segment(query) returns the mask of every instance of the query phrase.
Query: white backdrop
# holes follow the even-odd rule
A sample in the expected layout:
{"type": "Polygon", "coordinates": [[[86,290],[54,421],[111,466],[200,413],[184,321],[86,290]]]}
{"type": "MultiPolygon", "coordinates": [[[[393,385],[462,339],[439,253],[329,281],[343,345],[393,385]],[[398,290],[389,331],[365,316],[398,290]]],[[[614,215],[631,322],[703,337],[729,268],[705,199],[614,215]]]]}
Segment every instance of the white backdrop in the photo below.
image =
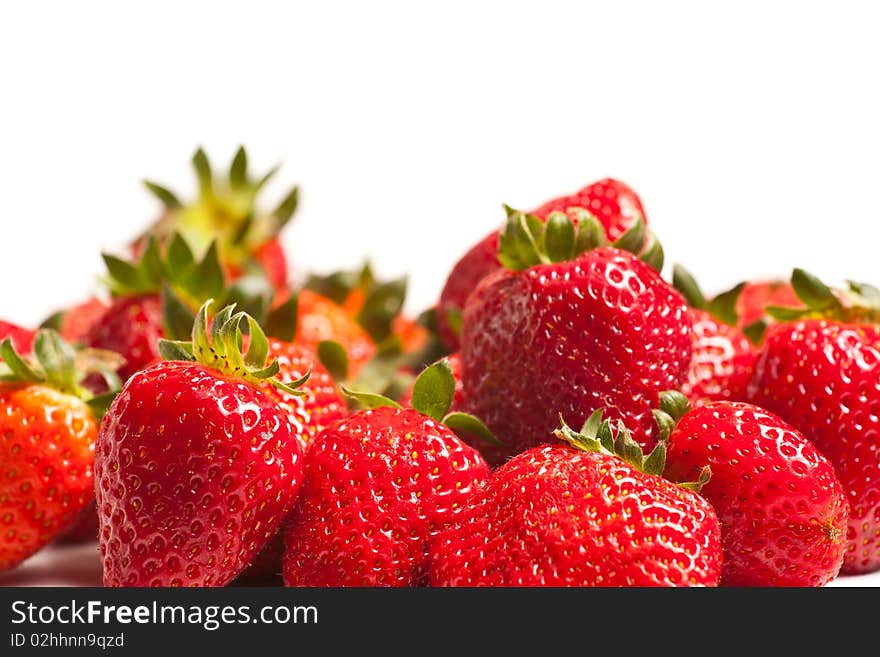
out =
{"type": "MultiPolygon", "coordinates": [[[[456,2],[287,3],[153,2],[141,4],[82,1],[3,3],[0,15],[0,317],[27,324],[90,293],[101,270],[100,249],[117,249],[151,220],[158,206],[139,184],[145,176],[187,193],[195,188],[188,160],[197,144],[224,165],[242,142],[259,168],[284,161],[275,194],[289,181],[302,184],[302,207],[284,238],[298,272],[353,266],[369,255],[382,274],[410,273],[412,311],[433,303],[452,264],[467,247],[502,220],[501,202],[526,208],[605,176],[619,177],[638,190],[669,259],[686,263],[711,292],[744,278],[786,274],[801,265],[835,282],[847,277],[878,282],[876,189],[880,176],[879,25],[869,3],[697,2],[456,2]]],[[[871,585],[879,580],[872,576],[834,583],[871,585]]]]}
{"type": "Polygon", "coordinates": [[[671,260],[683,261],[711,291],[751,276],[787,275],[793,265],[805,266],[834,281],[847,277],[880,281],[875,265],[878,212],[874,192],[880,176],[880,91],[875,79],[880,45],[869,3],[738,2],[721,9],[717,3],[679,2],[552,3],[444,2],[433,7],[411,2],[234,3],[152,2],[137,9],[127,3],[12,2],[0,8],[0,184],[1,196],[0,316],[26,324],[89,292],[102,268],[98,250],[117,248],[152,217],[158,206],[139,184],[147,176],[187,192],[194,188],[188,157],[199,143],[224,165],[240,142],[247,145],[258,167],[284,161],[273,201],[286,181],[302,184],[302,208],[284,238],[297,268],[327,270],[371,256],[380,272],[410,274],[413,311],[433,302],[452,263],[465,248],[502,220],[501,202],[528,207],[609,174],[635,186],[671,260]]]}

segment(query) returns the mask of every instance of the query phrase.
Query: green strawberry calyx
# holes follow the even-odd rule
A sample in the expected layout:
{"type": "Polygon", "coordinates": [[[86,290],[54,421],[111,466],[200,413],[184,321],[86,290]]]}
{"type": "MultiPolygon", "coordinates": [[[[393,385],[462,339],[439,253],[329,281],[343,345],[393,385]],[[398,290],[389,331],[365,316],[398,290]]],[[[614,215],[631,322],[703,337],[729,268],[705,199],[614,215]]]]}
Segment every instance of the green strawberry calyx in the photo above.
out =
{"type": "Polygon", "coordinates": [[[170,189],[151,181],[144,181],[145,187],[162,203],[164,211],[160,219],[141,239],[153,236],[163,243],[169,242],[174,233],[179,232],[201,253],[219,236],[222,260],[240,265],[249,263],[255,250],[278,234],[292,219],[298,204],[299,189],[295,186],[288,190],[274,209],[266,213],[256,206],[259,194],[279,169],[277,165],[260,177],[252,178],[248,171],[248,156],[244,147],[240,146],[231,163],[226,176],[215,176],[210,160],[202,148],[198,148],[192,156],[192,164],[198,183],[198,196],[192,201],[184,204],[170,189]]]}
{"type": "Polygon", "coordinates": [[[108,272],[102,281],[114,297],[125,297],[147,295],[161,295],[163,327],[167,336],[173,339],[182,340],[190,336],[196,312],[204,298],[216,299],[218,307],[234,304],[258,319],[272,337],[288,341],[292,340],[296,331],[298,301],[296,295],[292,295],[282,305],[271,307],[276,291],[261,273],[249,273],[228,284],[221,261],[217,241],[213,242],[202,257],[198,258],[182,234],[175,232],[164,249],[153,235],[149,237],[139,259],[130,261],[108,253],[101,254],[108,272]]]}
{"type": "MultiPolygon", "coordinates": [[[[584,423],[580,431],[576,431],[567,425],[560,413],[560,427],[554,431],[554,435],[578,450],[602,453],[620,458],[638,471],[662,477],[665,469],[668,439],[674,425],[689,409],[689,404],[685,396],[676,391],[666,391],[660,395],[661,408],[653,412],[660,428],[660,436],[652,451],[646,455],[622,421],[612,422],[603,418],[603,409],[598,409],[591,414],[584,423]]],[[[679,487],[698,492],[711,478],[710,466],[703,466],[695,482],[676,482],[679,487]]]]}
{"type": "Polygon", "coordinates": [[[343,270],[324,275],[311,274],[306,280],[304,287],[329,298],[340,305],[355,291],[360,291],[365,299],[355,318],[356,322],[365,330],[376,343],[380,343],[392,335],[392,322],[401,313],[406,297],[408,280],[406,276],[385,281],[377,279],[369,262],[365,262],[361,268],[356,270],[343,270]]]}
{"type": "Polygon", "coordinates": [[[210,299],[202,305],[193,322],[190,341],[159,339],[159,351],[164,359],[195,362],[230,377],[239,378],[256,386],[268,383],[274,387],[289,394],[300,396],[306,393],[297,389],[309,379],[311,371],[295,381],[286,384],[275,377],[281,369],[277,360],[268,361],[269,344],[265,332],[257,321],[245,311],[234,313],[235,305],[224,306],[208,323],[208,311],[214,301],[210,299]],[[247,327],[248,345],[245,351],[243,326],[247,327]]]}
{"type": "Polygon", "coordinates": [[[661,476],[665,468],[666,456],[666,441],[659,441],[649,454],[645,455],[641,446],[632,438],[632,434],[620,420],[615,423],[603,418],[603,408],[593,412],[582,425],[580,431],[576,431],[567,425],[561,413],[560,416],[560,427],[554,431],[554,435],[563,440],[573,447],[582,451],[597,452],[620,458],[640,472],[661,476]]]}
{"type": "Polygon", "coordinates": [[[880,289],[868,284],[848,280],[846,289],[835,289],[827,285],[817,277],[802,269],[796,267],[791,274],[791,284],[798,298],[804,305],[800,307],[768,306],[766,310],[769,315],[778,321],[790,321],[808,318],[831,319],[844,322],[880,324],[880,289]]]}
{"type": "Polygon", "coordinates": [[[55,329],[43,328],[37,332],[34,340],[32,356],[21,355],[15,348],[10,338],[4,339],[0,344],[0,382],[45,385],[65,394],[76,396],[87,403],[99,421],[120,389],[122,384],[116,372],[124,363],[124,358],[112,351],[89,348],[75,348],[63,339],[55,329]],[[96,394],[82,384],[91,375],[99,375],[106,384],[107,392],[96,394]]]}
{"type": "MultiPolygon", "coordinates": [[[[450,411],[454,399],[455,389],[455,379],[451,368],[447,360],[443,358],[424,369],[414,381],[411,406],[416,411],[425,415],[446,426],[458,435],[472,436],[494,445],[504,445],[481,421],[473,415],[457,411],[450,411]]],[[[364,408],[390,407],[400,409],[400,404],[386,396],[371,392],[354,390],[345,385],[341,385],[342,391],[364,408]]]]}
{"type": "Polygon", "coordinates": [[[552,211],[543,222],[539,217],[505,206],[507,220],[499,235],[499,245],[498,258],[502,265],[514,271],[521,271],[533,266],[551,264],[572,260],[584,252],[609,245],[635,254],[657,271],[662,269],[664,257],[662,247],[654,235],[648,231],[643,217],[639,216],[630,228],[616,240],[609,244],[604,228],[595,215],[582,208],[572,208],[566,213],[552,211]]]}

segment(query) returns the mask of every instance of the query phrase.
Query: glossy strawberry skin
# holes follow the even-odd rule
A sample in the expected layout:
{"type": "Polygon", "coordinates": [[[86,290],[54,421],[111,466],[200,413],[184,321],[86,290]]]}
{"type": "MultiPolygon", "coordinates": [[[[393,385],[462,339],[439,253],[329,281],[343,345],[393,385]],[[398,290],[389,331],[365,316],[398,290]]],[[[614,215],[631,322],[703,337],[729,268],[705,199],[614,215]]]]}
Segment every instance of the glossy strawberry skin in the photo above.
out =
{"type": "Polygon", "coordinates": [[[36,333],[35,332],[11,323],[0,320],[0,341],[8,337],[11,339],[13,345],[18,353],[23,354],[30,353],[36,333]]]}
{"type": "Polygon", "coordinates": [[[304,454],[317,435],[333,422],[348,415],[348,407],[337,389],[332,377],[311,350],[301,345],[269,338],[269,361],[277,360],[280,369],[275,378],[284,383],[291,384],[310,371],[309,379],[297,389],[305,395],[294,396],[267,384],[263,385],[263,392],[275,401],[286,414],[294,429],[304,454]]]}
{"type": "Polygon", "coordinates": [[[713,402],[694,409],[682,418],[670,436],[665,475],[676,481],[695,481],[702,467],[708,465],[713,473],[701,492],[713,505],[721,523],[724,554],[721,584],[735,586],[822,586],[838,575],[844,556],[849,508],[843,488],[830,464],[801,433],[779,418],[763,409],[746,403],[713,402]]]}
{"type": "MultiPolygon", "coordinates": [[[[647,221],[641,201],[633,189],[621,181],[606,178],[586,186],[574,194],[551,199],[530,213],[544,220],[552,212],[566,212],[573,208],[583,208],[594,214],[606,230],[606,235],[610,241],[615,240],[630,228],[640,216],[647,221]]],[[[451,352],[460,349],[460,340],[449,324],[448,315],[450,310],[462,310],[470,293],[475,289],[481,280],[501,267],[497,257],[498,247],[498,232],[496,229],[475,245],[455,264],[446,281],[437,305],[437,318],[438,332],[442,341],[451,352]]]]}
{"type": "Polygon", "coordinates": [[[98,425],[87,405],[77,398],[43,386],[0,384],[0,507],[0,571],[13,567],[51,542],[69,525],[94,496],[93,468],[94,448],[98,425]]]}
{"type": "Polygon", "coordinates": [[[240,573],[275,534],[294,500],[302,478],[302,457],[295,431],[282,410],[258,388],[192,363],[165,361],[135,373],[127,382],[102,421],[96,448],[95,479],[100,525],[100,543],[105,586],[223,586],[240,573]]]}
{"type": "Polygon", "coordinates": [[[722,323],[703,310],[691,309],[694,338],[693,355],[686,379],[680,391],[686,395],[693,405],[709,401],[742,401],[746,399],[746,389],[752,374],[757,356],[757,352],[749,340],[740,330],[722,323]]]}
{"type": "Polygon", "coordinates": [[[477,452],[460,441],[448,428],[413,410],[384,407],[355,413],[347,419],[334,423],[317,438],[307,455],[303,488],[285,529],[284,579],[287,586],[413,586],[423,584],[427,573],[427,551],[430,540],[457,516],[473,489],[489,477],[489,468],[477,452]]]}
{"type": "Polygon", "coordinates": [[[506,447],[480,446],[489,463],[499,464],[503,459],[552,438],[561,413],[570,426],[580,426],[593,411],[603,407],[611,419],[620,418],[647,447],[655,441],[656,426],[651,410],[658,407],[660,391],[678,388],[685,379],[692,352],[691,320],[683,298],[647,265],[629,253],[609,246],[586,252],[573,261],[532,267],[519,273],[501,271],[485,279],[470,298],[464,312],[461,350],[464,409],[480,418],[506,447]]]}
{"type": "Polygon", "coordinates": [[[90,298],[65,310],[59,329],[61,336],[70,343],[79,343],[87,339],[90,330],[105,314],[109,308],[109,304],[97,297],[90,298]]]}
{"type": "Polygon", "coordinates": [[[847,554],[841,572],[853,574],[880,570],[880,411],[880,329],[865,325],[841,323],[823,320],[805,320],[772,326],[765,337],[748,390],[749,400],[771,411],[797,428],[831,461],[848,497],[850,508],[847,554]]]}
{"type": "Polygon", "coordinates": [[[432,545],[430,556],[430,584],[437,586],[717,586],[721,569],[720,527],[711,505],[697,494],[677,486],[663,478],[638,472],[620,459],[610,455],[576,450],[563,445],[547,445],[520,453],[495,471],[491,479],[470,498],[458,523],[441,533],[432,545]]]}
{"type": "Polygon", "coordinates": [[[130,297],[121,297],[115,300],[104,314],[89,330],[86,337],[87,344],[92,347],[115,351],[125,359],[125,363],[119,370],[120,378],[124,381],[136,372],[161,360],[158,350],[158,340],[164,336],[161,301],[158,295],[143,295],[130,297]]]}

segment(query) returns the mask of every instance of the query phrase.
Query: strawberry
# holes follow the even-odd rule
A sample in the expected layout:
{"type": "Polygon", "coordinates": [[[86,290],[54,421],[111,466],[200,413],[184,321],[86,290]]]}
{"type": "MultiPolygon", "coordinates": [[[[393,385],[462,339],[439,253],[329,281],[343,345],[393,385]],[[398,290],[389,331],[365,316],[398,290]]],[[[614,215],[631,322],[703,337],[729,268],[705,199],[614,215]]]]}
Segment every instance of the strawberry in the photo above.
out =
{"type": "Polygon", "coordinates": [[[296,427],[265,389],[269,384],[293,395],[306,377],[289,386],[273,378],[280,366],[274,361],[267,365],[268,340],[258,323],[243,311],[234,315],[229,305],[215,316],[208,331],[207,311],[210,301],[203,304],[194,321],[191,344],[163,340],[161,350],[169,359],[137,372],[125,384],[101,424],[95,451],[95,475],[104,583],[109,586],[223,586],[244,570],[276,532],[298,493],[302,475],[302,455],[296,427]],[[244,354],[241,323],[248,322],[249,346],[244,354]]]}
{"type": "Polygon", "coordinates": [[[745,333],[737,327],[738,323],[735,309],[745,284],[741,284],[729,291],[720,294],[708,302],[689,272],[679,265],[674,266],[673,284],[682,294],[690,307],[690,312],[693,322],[693,355],[687,378],[680,390],[695,404],[705,401],[741,401],[745,399],[746,389],[753,370],[757,352],[745,333]]]}
{"type": "Polygon", "coordinates": [[[802,270],[795,269],[791,283],[805,306],[799,310],[771,306],[770,311],[782,322],[769,328],[758,357],[754,374],[747,391],[749,400],[773,412],[798,429],[830,460],[848,497],[850,512],[847,534],[847,551],[841,572],[851,574],[880,570],[880,469],[877,456],[880,451],[880,388],[877,383],[880,372],[880,291],[870,286],[852,283],[847,291],[835,291],[802,270]]]}
{"type": "Polygon", "coordinates": [[[42,323],[43,327],[56,329],[66,341],[73,343],[81,343],[85,341],[92,326],[100,320],[108,310],[109,306],[105,300],[97,296],[91,296],[86,300],[54,313],[42,323]]]}
{"type": "Polygon", "coordinates": [[[298,203],[298,187],[292,188],[273,211],[266,212],[257,206],[257,198],[265,185],[277,171],[277,166],[258,179],[251,179],[248,172],[248,159],[244,147],[240,147],[235,155],[226,178],[216,178],[207,156],[201,148],[197,149],[192,160],[199,186],[199,196],[190,203],[184,204],[168,189],[153,182],[145,181],[146,188],[155,195],[163,205],[162,215],[133,245],[134,255],[138,257],[152,236],[166,247],[178,232],[201,256],[216,239],[225,271],[234,279],[255,269],[260,271],[273,286],[280,289],[286,284],[288,276],[287,261],[278,236],[292,218],[298,203]]]}
{"type": "MultiPolygon", "coordinates": [[[[36,335],[34,342],[35,361],[22,359],[8,336],[0,344],[3,364],[0,368],[0,460],[3,475],[0,482],[0,571],[12,568],[53,541],[94,497],[93,450],[102,411],[112,395],[95,397],[80,385],[88,371],[107,371],[114,363],[107,353],[99,356],[93,352],[75,352],[53,329],[41,329],[36,335]]],[[[112,383],[114,376],[106,374],[112,383]]]]}
{"type": "Polygon", "coordinates": [[[303,487],[285,529],[284,580],[288,586],[413,586],[423,584],[427,573],[427,553],[430,540],[456,517],[474,488],[487,479],[490,469],[479,454],[458,438],[451,428],[486,431],[476,419],[460,413],[448,413],[454,393],[454,382],[448,365],[442,361],[426,369],[415,384],[414,409],[403,409],[392,400],[375,395],[351,393],[369,407],[331,425],[319,435],[306,457],[303,487]]]}
{"type": "Polygon", "coordinates": [[[713,476],[700,492],[712,503],[720,522],[724,556],[720,584],[734,586],[821,586],[837,576],[844,558],[849,508],[844,490],[829,461],[797,430],[773,414],[751,404],[721,401],[708,403],[684,414],[672,432],[668,443],[666,476],[673,480],[689,481],[707,464],[713,476]]]}
{"type": "MultiPolygon", "coordinates": [[[[463,396],[463,385],[461,377],[461,361],[459,353],[453,353],[446,357],[445,360],[449,366],[454,379],[454,395],[450,409],[457,411],[465,407],[463,396]]],[[[405,407],[411,407],[415,384],[413,384],[400,396],[399,403],[405,407]]]]}
{"type": "Polygon", "coordinates": [[[646,457],[624,426],[618,422],[616,429],[596,411],[578,434],[564,424],[555,434],[570,444],[541,445],[520,453],[495,470],[491,479],[467,500],[457,523],[440,533],[430,549],[430,584],[439,586],[717,586],[720,577],[722,555],[719,523],[710,504],[693,490],[676,485],[661,477],[664,447],[660,445],[646,457]]]}
{"type": "Polygon", "coordinates": [[[13,347],[20,353],[27,353],[31,351],[36,333],[29,329],[1,320],[0,321],[0,340],[10,338],[13,347]]]}
{"type": "Polygon", "coordinates": [[[87,331],[85,340],[90,346],[113,350],[123,355],[126,362],[119,374],[125,380],[133,373],[161,360],[157,345],[159,338],[183,339],[190,333],[196,310],[205,298],[216,298],[218,307],[235,303],[243,306],[271,329],[273,337],[288,339],[293,337],[296,309],[282,303],[274,311],[267,310],[276,293],[262,276],[250,275],[231,282],[226,279],[216,243],[209,247],[203,258],[198,261],[189,245],[180,234],[176,234],[163,254],[156,239],[150,238],[137,262],[129,262],[109,254],[102,255],[108,270],[107,283],[113,296],[112,304],[87,331]]]}
{"type": "MultiPolygon", "coordinates": [[[[505,442],[505,447],[481,446],[484,455],[493,464],[550,438],[560,412],[573,422],[582,422],[595,410],[606,407],[613,419],[623,419],[648,444],[654,441],[656,429],[651,412],[662,390],[678,388],[684,381],[692,354],[691,321],[683,298],[653,268],[622,247],[638,249],[644,242],[643,234],[626,233],[612,246],[604,246],[604,229],[586,214],[577,224],[561,213],[552,213],[545,224],[527,214],[513,213],[501,238],[500,257],[508,268],[486,278],[469,298],[463,315],[461,341],[463,393],[467,410],[485,421],[490,430],[505,442]]],[[[644,255],[654,260],[658,251],[649,249],[644,255]]]]}
{"type": "Polygon", "coordinates": [[[738,327],[743,328],[762,322],[771,322],[772,318],[766,314],[766,306],[794,306],[799,305],[799,300],[793,288],[788,281],[771,279],[769,280],[749,281],[744,284],[736,304],[736,310],[738,318],[738,327]]]}
{"type": "MultiPolygon", "coordinates": [[[[571,209],[579,208],[587,211],[596,217],[602,226],[608,240],[616,240],[633,227],[640,218],[646,225],[647,220],[641,201],[633,190],[621,181],[608,178],[590,184],[573,194],[548,201],[531,213],[544,221],[553,212],[570,213],[571,209]]],[[[482,279],[501,267],[498,257],[498,237],[500,231],[495,230],[475,245],[455,264],[446,281],[436,308],[438,332],[442,341],[450,352],[459,349],[460,316],[468,296],[482,279]]]]}

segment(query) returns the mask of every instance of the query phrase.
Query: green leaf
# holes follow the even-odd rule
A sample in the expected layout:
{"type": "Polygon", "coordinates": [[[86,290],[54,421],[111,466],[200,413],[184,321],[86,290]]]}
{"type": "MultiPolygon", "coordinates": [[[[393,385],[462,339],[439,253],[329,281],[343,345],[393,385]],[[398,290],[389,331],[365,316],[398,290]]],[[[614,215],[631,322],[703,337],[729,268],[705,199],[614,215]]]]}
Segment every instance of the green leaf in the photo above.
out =
{"type": "Polygon", "coordinates": [[[362,408],[369,409],[384,407],[390,407],[400,409],[401,407],[397,402],[385,396],[373,393],[353,390],[343,385],[340,388],[344,394],[357,402],[362,408]]]}
{"type": "Polygon", "coordinates": [[[446,310],[447,323],[450,330],[456,337],[460,337],[462,326],[462,312],[459,308],[451,307],[446,310]]]}
{"type": "Polygon", "coordinates": [[[275,165],[261,178],[253,185],[253,193],[256,194],[272,179],[279,169],[281,165],[275,165]]]}
{"type": "Polygon", "coordinates": [[[705,309],[707,305],[707,301],[696,280],[689,271],[677,263],[673,265],[673,287],[681,293],[690,307],[700,309],[705,309]]]}
{"type": "Polygon", "coordinates": [[[846,281],[850,292],[856,295],[862,303],[862,304],[875,309],[880,308],[880,289],[869,284],[850,281],[846,281]]]}
{"type": "Polygon", "coordinates": [[[158,342],[158,346],[159,352],[163,360],[180,361],[195,361],[192,349],[192,343],[188,341],[178,341],[161,338],[158,342]]]}
{"type": "Polygon", "coordinates": [[[665,441],[659,441],[651,452],[644,460],[642,466],[642,470],[646,473],[661,476],[665,468],[667,449],[665,441]]]}
{"type": "Polygon", "coordinates": [[[292,218],[297,208],[298,204],[299,188],[293,187],[274,210],[272,214],[278,222],[279,227],[284,227],[292,218]]]}
{"type": "Polygon", "coordinates": [[[467,413],[459,412],[451,412],[442,419],[442,423],[450,429],[460,437],[472,436],[490,444],[503,447],[504,443],[492,434],[486,425],[476,417],[467,413]]]}
{"type": "Polygon", "coordinates": [[[171,291],[170,286],[166,283],[162,288],[161,299],[163,326],[166,336],[175,340],[185,340],[191,333],[195,315],[185,303],[171,291]]]}
{"type": "Polygon", "coordinates": [[[508,218],[507,222],[499,235],[499,248],[498,257],[501,264],[514,271],[520,271],[549,260],[542,254],[539,246],[540,238],[543,232],[543,225],[539,218],[519,212],[513,212],[508,218]]]}
{"type": "Polygon", "coordinates": [[[750,341],[752,344],[757,345],[761,342],[768,326],[768,324],[765,320],[759,319],[744,327],[742,331],[750,341]]]}
{"type": "Polygon", "coordinates": [[[240,277],[228,286],[222,302],[223,305],[232,305],[254,317],[265,317],[268,309],[275,294],[275,291],[264,275],[260,273],[249,273],[240,277]]]}
{"type": "Polygon", "coordinates": [[[665,256],[661,243],[653,233],[649,231],[648,236],[648,243],[645,249],[639,257],[644,262],[659,273],[663,268],[665,256]]]}
{"type": "Polygon", "coordinates": [[[675,426],[676,422],[670,415],[661,410],[653,409],[652,412],[659,431],[658,440],[661,441],[667,441],[671,433],[675,426]]]}
{"type": "Polygon", "coordinates": [[[169,273],[169,277],[173,280],[181,280],[185,274],[191,270],[195,264],[195,257],[189,245],[180,233],[175,232],[168,247],[166,257],[166,265],[169,273]]]}
{"type": "Polygon", "coordinates": [[[166,277],[166,272],[160,251],[158,242],[155,237],[151,236],[147,239],[147,244],[138,264],[138,268],[141,272],[141,276],[145,281],[149,281],[151,285],[157,287],[166,277]]]}
{"type": "Polygon", "coordinates": [[[573,253],[574,257],[587,251],[606,246],[608,241],[606,233],[604,228],[597,218],[593,214],[582,208],[578,208],[574,211],[577,222],[577,234],[573,253]]]}
{"type": "Polygon", "coordinates": [[[12,343],[11,338],[7,337],[0,344],[0,357],[12,373],[14,378],[19,381],[36,383],[45,381],[45,377],[30,366],[30,364],[19,355],[12,343]]]}
{"type": "Polygon", "coordinates": [[[230,186],[233,190],[237,190],[245,186],[247,182],[247,167],[248,169],[247,155],[244,146],[239,146],[231,163],[229,173],[229,182],[230,186]]]}
{"type": "Polygon", "coordinates": [[[659,398],[660,410],[667,414],[673,421],[677,422],[686,414],[690,411],[690,403],[686,396],[677,390],[667,390],[660,393],[659,398]]]}
{"type": "Polygon", "coordinates": [[[261,368],[265,366],[268,355],[268,341],[265,334],[257,321],[250,315],[243,313],[244,317],[248,324],[250,338],[250,342],[245,358],[245,364],[250,368],[261,368]]]}
{"type": "Polygon", "coordinates": [[[604,420],[600,425],[597,431],[596,438],[602,447],[611,454],[615,454],[614,435],[612,431],[611,424],[608,420],[604,420]]]}
{"type": "Polygon", "coordinates": [[[778,306],[767,306],[765,310],[770,317],[778,321],[793,321],[809,315],[810,311],[809,309],[778,306]]]}
{"type": "Polygon", "coordinates": [[[392,331],[392,322],[400,313],[404,304],[407,288],[407,278],[406,276],[384,283],[374,288],[367,296],[361,309],[357,315],[356,320],[366,331],[375,342],[380,342],[388,337],[392,331]]]}
{"type": "Polygon", "coordinates": [[[197,149],[192,158],[192,164],[195,170],[197,177],[201,196],[210,198],[213,194],[213,176],[209,159],[204,151],[201,147],[197,149]]]}
{"type": "Polygon", "coordinates": [[[45,373],[48,382],[60,391],[76,395],[78,391],[74,349],[63,339],[57,331],[50,329],[40,329],[36,335],[33,348],[35,357],[45,373]]]}
{"type": "Polygon", "coordinates": [[[211,244],[202,260],[192,269],[183,282],[183,290],[196,301],[200,302],[209,298],[213,299],[221,297],[224,293],[225,279],[220,259],[217,241],[215,240],[211,244]]]}
{"type": "Polygon", "coordinates": [[[87,400],[86,403],[89,407],[95,419],[100,422],[103,417],[109,409],[119,392],[117,391],[100,394],[87,400]]]}
{"type": "Polygon", "coordinates": [[[841,307],[840,301],[831,289],[818,278],[802,269],[796,268],[792,272],[791,283],[798,298],[811,310],[821,310],[836,309],[841,307]]]}
{"type": "Polygon", "coordinates": [[[573,257],[575,244],[575,226],[568,216],[560,212],[552,212],[547,218],[544,231],[544,247],[549,258],[553,262],[563,262],[573,257]]]}
{"type": "Polygon", "coordinates": [[[598,430],[602,423],[603,409],[600,408],[596,410],[587,418],[582,427],[580,433],[585,436],[592,438],[596,438],[598,434],[598,430]]]}
{"type": "Polygon", "coordinates": [[[167,209],[172,210],[182,207],[182,204],[175,194],[168,189],[158,184],[144,179],[143,184],[167,209]]]}
{"type": "Polygon", "coordinates": [[[49,328],[61,331],[60,330],[63,324],[63,321],[67,311],[65,310],[59,310],[46,317],[39,325],[40,328],[49,328]]]}
{"type": "Polygon", "coordinates": [[[148,284],[144,279],[140,270],[130,263],[115,256],[106,253],[101,255],[109,274],[111,289],[115,292],[125,292],[130,291],[134,293],[146,291],[148,284]]]}
{"type": "Polygon", "coordinates": [[[691,482],[681,482],[676,484],[681,488],[698,492],[710,481],[712,475],[710,466],[706,465],[701,468],[697,481],[691,482]]]}
{"type": "Polygon", "coordinates": [[[424,369],[417,378],[414,385],[412,399],[412,408],[438,421],[442,421],[447,414],[452,405],[455,391],[455,378],[447,360],[443,359],[424,369]]]}
{"type": "Polygon", "coordinates": [[[274,309],[269,312],[264,323],[264,329],[268,335],[277,339],[288,342],[293,341],[296,335],[298,316],[298,295],[293,294],[280,306],[274,309]]]}
{"type": "Polygon", "coordinates": [[[635,222],[619,237],[613,242],[612,246],[619,249],[635,254],[640,253],[645,245],[646,225],[642,217],[638,216],[635,222]]]}
{"type": "Polygon", "coordinates": [[[324,340],[319,343],[317,350],[317,356],[322,365],[326,368],[336,382],[344,381],[348,378],[349,370],[349,364],[348,355],[344,347],[339,342],[328,340],[324,340]]]}
{"type": "Polygon", "coordinates": [[[736,305],[740,295],[745,286],[743,282],[728,290],[717,295],[707,304],[706,309],[711,315],[720,321],[730,326],[736,326],[738,323],[738,314],[736,309],[736,305]]]}

